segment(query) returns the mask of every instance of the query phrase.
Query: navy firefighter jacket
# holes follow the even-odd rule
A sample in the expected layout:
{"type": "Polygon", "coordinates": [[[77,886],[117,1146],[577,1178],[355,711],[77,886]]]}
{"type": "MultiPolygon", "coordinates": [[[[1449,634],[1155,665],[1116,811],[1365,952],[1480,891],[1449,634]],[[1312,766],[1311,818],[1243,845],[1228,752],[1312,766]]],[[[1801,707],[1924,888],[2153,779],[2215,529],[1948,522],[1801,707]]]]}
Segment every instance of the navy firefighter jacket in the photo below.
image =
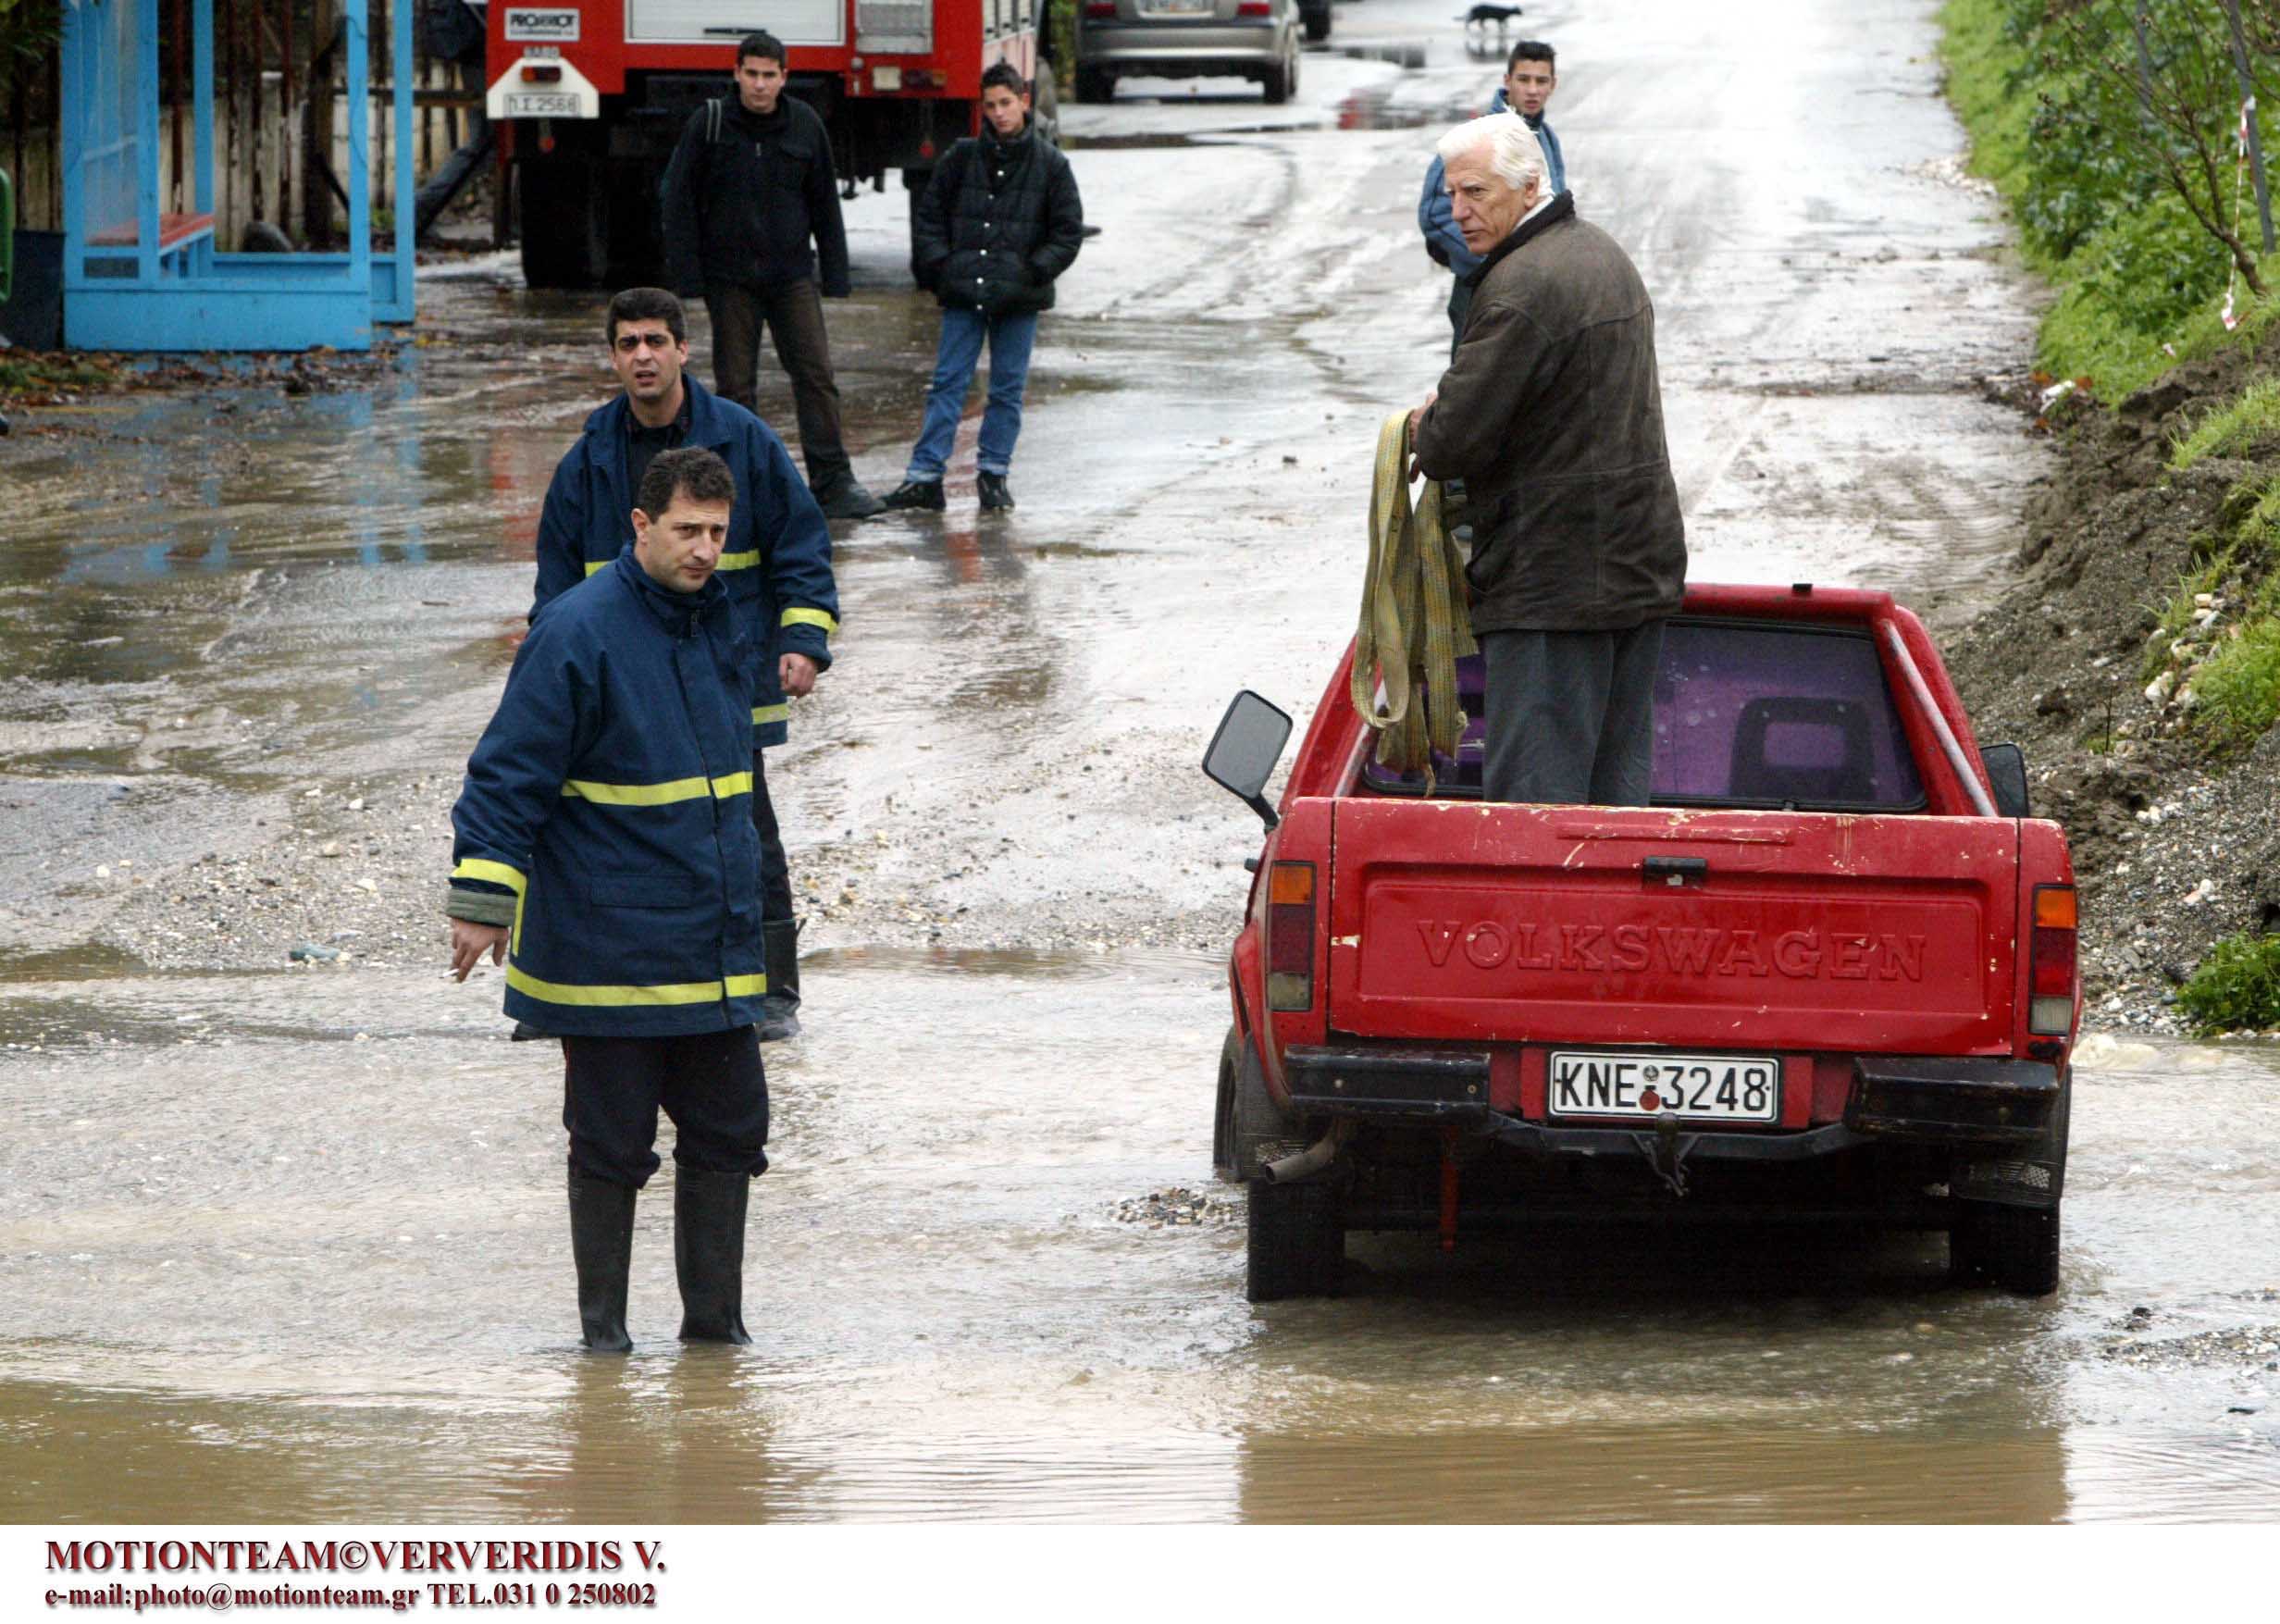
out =
{"type": "Polygon", "coordinates": [[[517,653],[498,709],[472,754],[452,816],[455,837],[449,911],[461,918],[511,924],[505,1014],[550,1035],[648,1036],[725,1030],[758,1022],[766,987],[751,795],[750,642],[729,589],[715,576],[699,593],[678,594],[651,581],[628,547],[612,564],[546,606],[517,653]]]}
{"type": "MultiPolygon", "coordinates": [[[[777,661],[782,652],[805,653],[823,671],[832,663],[828,639],[838,626],[830,539],[824,518],[778,437],[752,413],[715,395],[685,370],[689,413],[685,445],[712,450],[725,461],[737,485],[729,534],[718,567],[743,617],[758,633],[753,641],[753,749],[785,743],[789,708],[777,679],[777,661]]],[[[622,392],[587,418],[581,437],[557,466],[543,504],[537,545],[538,573],[532,616],[580,580],[610,564],[631,539],[635,493],[627,480],[629,403],[622,392]]]]}

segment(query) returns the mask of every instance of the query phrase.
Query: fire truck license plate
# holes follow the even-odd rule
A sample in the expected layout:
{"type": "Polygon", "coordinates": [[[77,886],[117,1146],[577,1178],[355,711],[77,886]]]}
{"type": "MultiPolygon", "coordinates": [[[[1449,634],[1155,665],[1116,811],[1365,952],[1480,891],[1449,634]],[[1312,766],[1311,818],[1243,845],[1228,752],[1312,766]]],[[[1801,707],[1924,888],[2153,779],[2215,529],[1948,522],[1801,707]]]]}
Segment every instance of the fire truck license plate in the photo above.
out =
{"type": "Polygon", "coordinates": [[[1667,1108],[1686,1118],[1768,1122],[1778,1121],[1780,1064],[1777,1058],[1593,1051],[1554,1051],[1548,1060],[1549,1110],[1552,1116],[1653,1117],[1667,1108]]]}
{"type": "Polygon", "coordinates": [[[527,117],[577,117],[579,112],[578,97],[574,93],[563,92],[510,92],[504,99],[504,116],[511,118],[527,117]]]}

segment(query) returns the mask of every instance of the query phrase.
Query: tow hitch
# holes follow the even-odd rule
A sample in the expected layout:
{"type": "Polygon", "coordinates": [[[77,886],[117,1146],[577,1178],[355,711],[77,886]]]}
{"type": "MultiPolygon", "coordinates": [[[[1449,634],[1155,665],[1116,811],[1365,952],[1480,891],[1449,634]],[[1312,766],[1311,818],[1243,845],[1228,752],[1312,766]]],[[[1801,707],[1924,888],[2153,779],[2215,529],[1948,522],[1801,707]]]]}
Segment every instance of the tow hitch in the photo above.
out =
{"type": "Polygon", "coordinates": [[[1667,1108],[1658,1112],[1654,1120],[1653,1136],[1638,1133],[1632,1135],[1657,1175],[1670,1191],[1674,1198],[1684,1198],[1688,1193],[1684,1165],[1685,1159],[1695,1145],[1695,1135],[1679,1136],[1679,1118],[1675,1111],[1667,1108]]]}

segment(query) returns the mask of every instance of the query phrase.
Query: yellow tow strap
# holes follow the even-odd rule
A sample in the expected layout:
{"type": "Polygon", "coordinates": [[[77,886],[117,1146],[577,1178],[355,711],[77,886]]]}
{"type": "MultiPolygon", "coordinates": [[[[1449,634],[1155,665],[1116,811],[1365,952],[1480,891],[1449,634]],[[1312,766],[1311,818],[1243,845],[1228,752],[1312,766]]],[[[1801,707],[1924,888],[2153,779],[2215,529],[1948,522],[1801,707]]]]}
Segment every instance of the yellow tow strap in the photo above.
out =
{"type": "Polygon", "coordinates": [[[1442,486],[1429,479],[1413,511],[1408,496],[1409,415],[1404,410],[1388,416],[1380,431],[1370,506],[1369,559],[1359,614],[1351,684],[1351,701],[1365,723],[1379,733],[1376,761],[1399,772],[1425,772],[1429,794],[1434,786],[1432,752],[1453,760],[1466,720],[1458,705],[1456,659],[1475,652],[1456,545],[1444,531],[1442,486]]]}

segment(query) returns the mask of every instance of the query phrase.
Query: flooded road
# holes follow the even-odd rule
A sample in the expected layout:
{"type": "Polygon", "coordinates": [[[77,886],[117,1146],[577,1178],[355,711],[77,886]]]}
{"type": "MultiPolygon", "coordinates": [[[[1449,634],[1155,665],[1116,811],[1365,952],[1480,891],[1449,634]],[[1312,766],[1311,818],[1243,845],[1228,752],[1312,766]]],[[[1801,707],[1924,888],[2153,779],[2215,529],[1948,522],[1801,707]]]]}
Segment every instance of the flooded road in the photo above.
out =
{"type": "MultiPolygon", "coordinates": [[[[1119,1209],[1156,1190],[1208,1190],[1211,1081],[1227,1013],[1221,969],[1257,830],[1193,765],[1226,694],[1248,684],[1305,713],[1350,628],[1375,425],[1431,386],[1446,346],[1445,282],[1418,247],[1411,211],[1435,126],[1493,85],[1438,0],[1347,4],[1288,108],[1239,86],[1133,82],[1066,123],[1089,215],[1099,222],[1042,334],[1008,516],[982,524],[954,463],[950,513],[842,528],[840,659],[770,764],[807,918],[807,1035],[770,1048],[774,1167],[754,1192],[745,1350],[678,1347],[664,1190],[643,1202],[626,1362],[579,1357],[562,1212],[559,1051],[505,1042],[495,972],[448,983],[436,910],[458,765],[493,702],[528,595],[537,501],[602,385],[599,301],[525,292],[503,263],[424,281],[422,336],[373,382],[101,403],[18,424],[0,573],[0,1085],[10,1104],[0,1191],[0,1516],[21,1520],[2058,1520],[2269,1518],[2280,1496],[2280,1058],[2245,1048],[2093,1044],[2079,1071],[2064,1286],[2044,1302],[1947,1288],[1937,1239],[1546,1230],[1459,1247],[1359,1239],[1345,1298],[1254,1308],[1243,1301],[1240,1200],[1190,1227],[1124,1221],[1119,1209]]],[[[1886,584],[1951,617],[1976,601],[2040,461],[1976,380],[2025,354],[2030,322],[1989,203],[1946,178],[1961,137],[1935,93],[1928,4],[1793,5],[1748,31],[1667,0],[1605,19],[1570,6],[1530,9],[1563,65],[1555,115],[1582,209],[1633,251],[1657,300],[1668,412],[1699,577],[1886,584]]],[[[935,313],[907,287],[898,192],[850,205],[858,289],[829,313],[859,471],[884,490],[914,433],[935,313]]]]}

